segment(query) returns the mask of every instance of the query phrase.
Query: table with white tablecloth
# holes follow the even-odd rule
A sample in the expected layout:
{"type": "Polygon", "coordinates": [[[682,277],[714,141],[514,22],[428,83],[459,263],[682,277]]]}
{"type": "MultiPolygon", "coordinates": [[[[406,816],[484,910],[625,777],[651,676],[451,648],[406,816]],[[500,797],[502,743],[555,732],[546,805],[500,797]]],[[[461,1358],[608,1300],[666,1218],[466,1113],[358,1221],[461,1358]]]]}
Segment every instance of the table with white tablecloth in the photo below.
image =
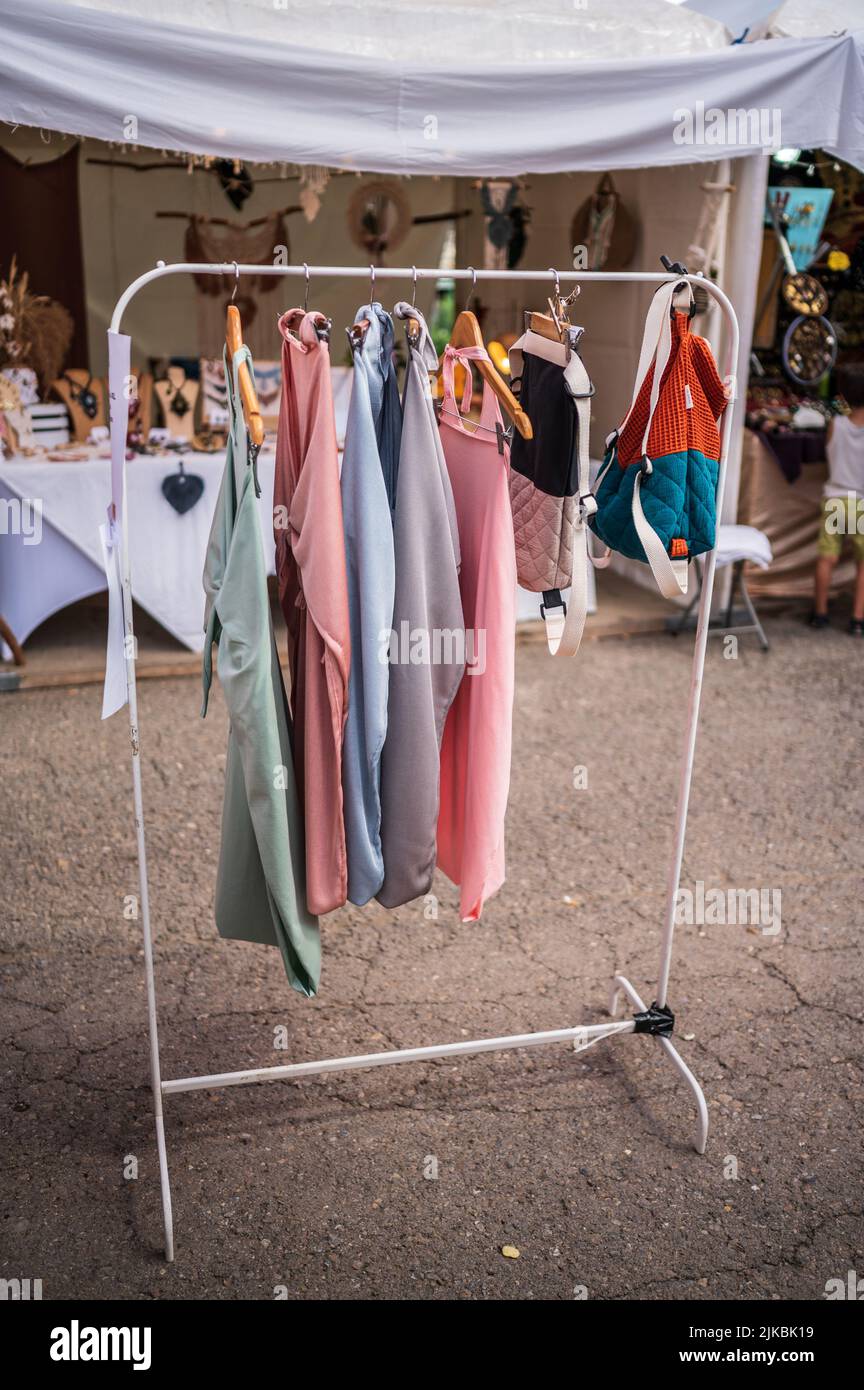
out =
{"type": "MultiPolygon", "coordinates": [[[[86,460],[59,462],[40,457],[0,459],[0,611],[21,644],[49,617],[70,604],[107,589],[99,535],[99,524],[105,520],[110,492],[110,459],[93,456],[86,460]]],[[[202,579],[207,541],[225,462],[225,453],[188,452],[136,457],[127,463],[127,501],[133,598],[187,649],[202,651],[204,599],[202,579]],[[205,486],[199,501],[181,516],[162,493],[162,481],[177,470],[181,459],[186,472],[201,478],[205,486]]],[[[275,455],[272,451],[260,453],[257,465],[261,491],[259,514],[268,574],[274,574],[273,501],[275,455]]],[[[520,589],[517,598],[517,620],[539,618],[539,596],[520,589]]],[[[590,612],[595,610],[593,572],[590,578],[590,612]]],[[[11,656],[0,641],[0,657],[11,656]]]]}
{"type": "MultiPolygon", "coordinates": [[[[0,546],[0,611],[21,643],[52,613],[107,588],[98,527],[105,520],[110,492],[110,460],[96,457],[83,461],[56,462],[34,457],[0,461],[0,502],[5,518],[0,546]]],[[[179,455],[138,456],[127,464],[127,495],[133,599],[181,643],[193,651],[202,651],[204,603],[202,580],[206,548],[225,461],[224,451],[210,454],[189,451],[179,455]],[[187,473],[202,478],[204,493],[190,510],[180,515],[162,493],[162,481],[177,470],[181,458],[187,473]]],[[[268,572],[273,574],[274,548],[272,513],[275,454],[262,452],[257,463],[261,494],[259,517],[268,572]]]]}
{"type": "MultiPolygon", "coordinates": [[[[44,456],[0,458],[0,612],[21,644],[54,612],[107,588],[99,530],[106,518],[111,492],[110,460],[94,447],[86,460],[50,460],[44,456]]],[[[133,599],[191,651],[202,651],[204,600],[202,578],[206,547],[225,461],[225,450],[208,454],[190,448],[130,458],[126,467],[133,599]],[[200,476],[205,486],[198,503],[180,516],[162,492],[162,481],[182,463],[187,473],[200,476]]],[[[274,543],[272,526],[275,443],[268,438],[257,462],[261,491],[260,519],[268,573],[274,574],[274,543]]],[[[332,367],[331,372],[336,432],[340,448],[345,434],[353,373],[350,367],[332,367]]],[[[0,657],[8,659],[11,654],[0,639],[0,657]]]]}

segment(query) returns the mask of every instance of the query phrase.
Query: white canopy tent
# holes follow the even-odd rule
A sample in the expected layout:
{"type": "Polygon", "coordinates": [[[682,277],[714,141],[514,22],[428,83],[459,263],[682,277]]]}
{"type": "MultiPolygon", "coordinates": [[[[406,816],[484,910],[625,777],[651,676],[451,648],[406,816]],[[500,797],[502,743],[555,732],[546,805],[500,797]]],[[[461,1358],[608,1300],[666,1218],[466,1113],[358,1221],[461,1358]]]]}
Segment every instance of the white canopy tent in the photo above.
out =
{"type": "Polygon", "coordinates": [[[555,0],[371,1],[361,7],[333,0],[191,0],[178,25],[172,0],[99,0],[89,4],[48,0],[0,0],[0,120],[170,150],[394,173],[501,175],[693,163],[765,148],[766,133],[750,120],[729,119],[682,138],[680,111],[779,112],[783,145],[823,148],[864,166],[864,33],[729,45],[729,32],[718,21],[660,0],[604,0],[602,7],[566,8],[555,0]]]}

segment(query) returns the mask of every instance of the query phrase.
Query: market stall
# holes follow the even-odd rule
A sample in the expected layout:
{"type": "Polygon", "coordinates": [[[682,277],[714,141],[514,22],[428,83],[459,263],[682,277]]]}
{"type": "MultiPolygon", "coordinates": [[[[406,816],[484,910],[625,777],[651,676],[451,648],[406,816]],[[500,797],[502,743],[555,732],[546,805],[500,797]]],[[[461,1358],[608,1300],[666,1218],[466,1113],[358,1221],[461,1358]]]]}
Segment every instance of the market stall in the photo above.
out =
{"type": "MultiPolygon", "coordinates": [[[[738,502],[739,520],[763,530],[772,545],[775,560],[769,570],[752,574],[754,594],[779,598],[804,598],[812,593],[823,491],[827,479],[826,440],[832,421],[850,409],[840,387],[844,366],[864,359],[864,178],[859,170],[815,150],[787,149],[774,156],[767,195],[748,394],[741,485],[738,502]]],[[[846,589],[855,575],[846,555],[834,570],[831,582],[834,591],[846,589]]]]}
{"type": "MultiPolygon", "coordinates": [[[[215,643],[230,725],[217,926],[223,936],[279,946],[291,986],[305,996],[316,994],[321,963],[317,915],[387,897],[384,862],[374,885],[350,883],[372,834],[403,836],[407,791],[425,780],[390,732],[396,707],[404,729],[430,732],[432,815],[438,865],[460,886],[460,919],[473,924],[502,881],[515,653],[513,595],[520,563],[534,555],[516,540],[508,464],[534,425],[495,365],[500,337],[485,347],[475,315],[459,312],[444,352],[443,407],[435,416],[428,369],[436,357],[417,304],[403,299],[395,313],[407,326],[415,433],[424,441],[423,506],[406,516],[405,470],[418,454],[403,417],[397,490],[391,498],[393,434],[384,424],[386,399],[394,400],[392,322],[376,300],[374,270],[352,327],[358,428],[339,468],[330,374],[331,321],[305,306],[283,314],[283,477],[286,523],[275,524],[280,603],[289,633],[294,731],[289,729],[254,510],[264,491],[256,469],[265,429],[236,303],[243,280],[290,278],[300,300],[303,262],[236,261],[224,332],[230,357],[230,427],[223,486],[206,565],[205,705],[215,643]],[[458,592],[458,610],[445,631],[490,635],[489,666],[459,658],[441,743],[426,669],[454,663],[418,662],[420,700],[400,703],[381,655],[379,613],[395,621],[397,586],[431,631],[430,605],[458,592]],[[401,759],[390,814],[366,816],[365,789],[385,801],[381,748],[401,759]],[[472,362],[483,379],[482,410],[470,420],[472,362]],[[302,889],[294,886],[293,848],[304,867],[302,889]]],[[[105,139],[117,101],[141,103],[142,139],[167,148],[233,150],[232,160],[284,159],[291,129],[295,163],[404,172],[479,176],[489,255],[506,259],[480,271],[480,287],[533,282],[550,272],[511,266],[519,177],[557,171],[682,166],[740,160],[743,195],[727,218],[726,241],[737,222],[749,246],[763,217],[764,152],[778,136],[757,119],[767,100],[824,148],[863,153],[839,118],[860,99],[859,48],[851,38],[728,45],[725,30],[666,14],[664,55],[610,56],[634,45],[624,6],[609,5],[617,24],[579,20],[576,37],[594,44],[594,61],[561,60],[574,34],[556,34],[555,54],[517,61],[533,25],[531,14],[477,5],[450,12],[469,54],[506,52],[488,70],[407,66],[399,43],[424,44],[421,16],[443,33],[441,7],[386,29],[387,56],[361,59],[347,6],[310,6],[320,50],[237,42],[232,33],[171,26],[45,3],[22,20],[9,11],[13,58],[25,76],[11,90],[31,119],[54,101],[54,123],[76,118],[85,134],[105,139]],[[724,104],[725,138],[705,142],[705,93],[724,104]],[[503,120],[514,108],[527,113],[501,157],[503,120]],[[815,97],[820,80],[839,96],[833,112],[815,97]],[[85,112],[68,96],[72,84],[95,95],[85,112]],[[293,107],[317,121],[281,126],[293,107]],[[425,128],[442,147],[422,155],[425,128]],[[731,121],[736,102],[756,123],[731,121]],[[122,93],[110,85],[115,71],[126,75],[122,93]],[[685,104],[669,120],[670,94],[685,104]]],[[[567,1042],[581,1050],[603,1039],[646,1033],[656,1039],[696,1104],[695,1148],[705,1152],[709,1111],[698,1080],[669,1037],[675,1025],[668,990],[717,552],[713,513],[722,505],[735,422],[740,325],[721,251],[695,240],[701,278],[672,260],[645,272],[606,268],[624,219],[610,227],[608,185],[596,187],[580,249],[601,264],[561,272],[590,290],[653,287],[631,407],[618,443],[622,466],[608,481],[606,501],[589,486],[587,412],[594,393],[579,351],[582,328],[567,316],[576,296],[554,278],[547,314],[530,314],[522,342],[508,347],[550,390],[534,421],[552,430],[560,404],[576,444],[549,454],[576,467],[577,480],[555,496],[573,503],[572,550],[588,568],[587,518],[610,525],[622,475],[633,485],[623,511],[665,596],[683,592],[692,555],[706,556],[653,1003],[649,1007],[625,975],[614,976],[610,1014],[628,1000],[633,1018],[239,1070],[162,1078],[145,836],[135,647],[131,473],[143,480],[153,458],[126,455],[159,442],[142,425],[144,371],[133,384],[126,309],[155,282],[230,274],[229,259],[160,265],[123,287],[112,313],[110,335],[111,505],[101,529],[112,588],[104,716],[128,703],[150,1060],[167,1260],[173,1259],[173,1223],[162,1100],[179,1093],[567,1042]],[[689,324],[700,292],[716,303],[725,325],[722,366],[689,324]],[[662,539],[645,513],[662,510],[664,481],[688,495],[687,530],[662,539]]],[[[152,385],[172,440],[196,437],[194,410],[208,383],[173,360],[152,385]]],[[[585,592],[573,564],[573,601],[550,652],[574,653],[584,630],[585,592]]],[[[449,277],[471,294],[478,272],[459,263],[419,270],[434,283],[445,331],[449,277]]],[[[92,373],[84,379],[66,374],[70,415],[97,419],[102,403],[92,373]]],[[[358,282],[367,271],[338,263],[315,273],[358,282]]],[[[270,17],[248,5],[249,33],[272,33],[270,17]]],[[[411,281],[405,262],[381,269],[381,280],[411,281]]],[[[530,468],[521,477],[546,500],[553,495],[530,468]]],[[[394,895],[394,907],[419,896],[414,884],[394,895]]],[[[696,226],[714,242],[720,215],[696,226]]],[[[724,193],[731,169],[710,180],[724,193]]],[[[756,254],[738,274],[755,278],[756,254]]]]}

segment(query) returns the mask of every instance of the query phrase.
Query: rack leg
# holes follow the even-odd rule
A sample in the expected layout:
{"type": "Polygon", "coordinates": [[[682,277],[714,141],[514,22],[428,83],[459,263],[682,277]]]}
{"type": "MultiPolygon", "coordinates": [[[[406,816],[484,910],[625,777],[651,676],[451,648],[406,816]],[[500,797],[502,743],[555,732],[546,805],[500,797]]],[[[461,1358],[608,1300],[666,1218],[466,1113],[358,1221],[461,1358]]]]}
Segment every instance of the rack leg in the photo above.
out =
{"type": "MultiPolygon", "coordinates": [[[[661,945],[656,1002],[661,1008],[666,1005],[673,947],[675,923],[698,727],[698,723],[716,569],[716,545],[707,555],[702,576],[691,676],[686,737],[681,759],[677,802],[674,847],[668,874],[664,925],[661,945]]],[[[723,416],[716,500],[716,514],[718,521],[722,518],[728,460],[736,391],[734,375],[737,371],[740,342],[738,323],[732,305],[716,294],[723,306],[730,334],[729,353],[730,370],[728,404],[723,416]]]]}
{"type": "MultiPolygon", "coordinates": [[[[669,1058],[691,1090],[696,1104],[698,1120],[694,1147],[699,1154],[704,1154],[706,1148],[709,1124],[709,1117],[704,1094],[699,1083],[670,1040],[659,1036],[658,1041],[666,1052],[669,1058]]],[[[647,1007],[631,983],[623,975],[616,975],[613,980],[608,1011],[613,1018],[617,1015],[621,1002],[622,994],[626,996],[638,1012],[643,1012],[647,1007]]]]}
{"type": "Polygon", "coordinates": [[[126,676],[132,761],[134,806],[139,874],[139,887],[144,956],[148,1023],[150,1071],[156,1133],[163,1221],[165,1258],[170,1264],[174,1259],[173,1220],[162,1103],[162,1088],[158,1036],[155,983],[145,836],[135,666],[135,650],[127,522],[124,508],[123,535],[123,581],[124,623],[126,642],[126,676]]]}

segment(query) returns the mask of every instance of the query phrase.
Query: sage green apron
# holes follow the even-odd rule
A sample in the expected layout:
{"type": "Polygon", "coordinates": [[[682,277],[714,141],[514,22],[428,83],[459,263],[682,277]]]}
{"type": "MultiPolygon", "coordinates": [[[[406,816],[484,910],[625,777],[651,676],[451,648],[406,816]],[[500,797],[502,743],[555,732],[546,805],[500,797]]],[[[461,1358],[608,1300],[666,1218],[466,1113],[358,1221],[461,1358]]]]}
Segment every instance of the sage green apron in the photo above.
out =
{"type": "Polygon", "coordinates": [[[215,914],[221,937],[278,945],[291,986],[303,995],[315,995],[320,977],[320,942],[318,920],[306,909],[304,829],[294,776],[289,713],[273,630],[257,502],[257,475],[239,402],[238,367],[244,359],[253,371],[250,352],[244,347],[235,354],[230,374],[225,353],[225,372],[231,426],[224,472],[210,534],[203,579],[206,596],[202,716],[206,714],[212,675],[212,643],[217,645],[218,673],[230,719],[215,914]]]}

